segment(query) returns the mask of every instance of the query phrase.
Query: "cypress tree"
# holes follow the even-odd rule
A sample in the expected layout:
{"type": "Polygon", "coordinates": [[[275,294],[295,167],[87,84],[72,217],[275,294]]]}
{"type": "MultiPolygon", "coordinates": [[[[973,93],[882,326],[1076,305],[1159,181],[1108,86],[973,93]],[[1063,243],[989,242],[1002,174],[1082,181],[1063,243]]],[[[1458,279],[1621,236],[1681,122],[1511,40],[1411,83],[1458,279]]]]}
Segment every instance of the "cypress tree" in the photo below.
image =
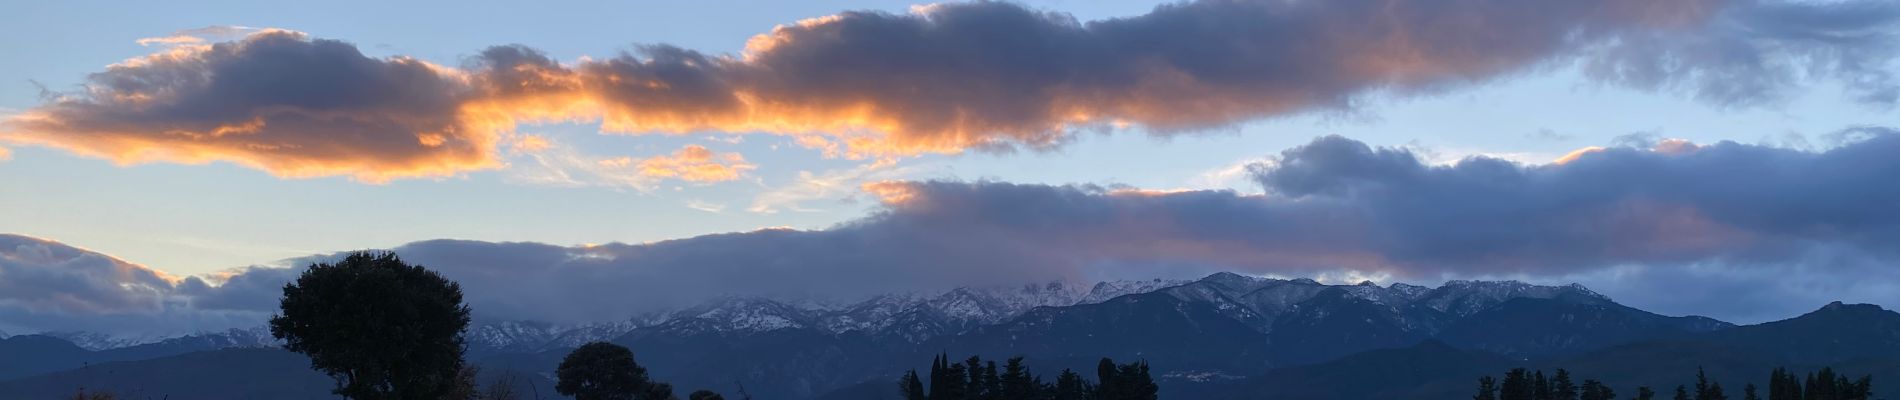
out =
{"type": "Polygon", "coordinates": [[[918,376],[915,369],[907,371],[900,379],[898,384],[899,392],[905,400],[928,400],[928,396],[921,381],[918,376]]]}
{"type": "Polygon", "coordinates": [[[1822,385],[1817,383],[1817,379],[1816,374],[1811,372],[1806,376],[1805,389],[1802,397],[1807,400],[1835,400],[1830,397],[1823,397],[1825,390],[1821,388],[1822,385]]]}

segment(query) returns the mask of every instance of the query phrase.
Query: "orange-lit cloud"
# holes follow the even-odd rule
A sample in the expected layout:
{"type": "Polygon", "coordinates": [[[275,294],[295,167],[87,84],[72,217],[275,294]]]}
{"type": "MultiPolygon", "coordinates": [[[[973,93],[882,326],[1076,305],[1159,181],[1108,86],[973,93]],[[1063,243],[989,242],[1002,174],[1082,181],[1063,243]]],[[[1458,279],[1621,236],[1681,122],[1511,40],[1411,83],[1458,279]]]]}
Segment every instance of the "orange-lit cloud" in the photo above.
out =
{"type": "Polygon", "coordinates": [[[15,142],[53,147],[122,164],[165,162],[192,164],[231,162],[286,177],[348,176],[363,182],[384,182],[394,178],[437,177],[500,166],[495,154],[498,133],[463,121],[457,113],[466,91],[459,73],[409,58],[368,58],[347,43],[309,38],[293,32],[268,30],[235,42],[180,48],[120,63],[90,77],[84,91],[67,95],[5,120],[0,136],[15,142]]]}
{"type": "MultiPolygon", "coordinates": [[[[513,134],[520,125],[559,122],[599,123],[602,131],[627,134],[766,133],[785,135],[830,157],[871,159],[920,154],[1061,146],[1085,131],[1133,129],[1169,134],[1317,110],[1346,108],[1365,97],[1429,94],[1579,59],[1592,78],[1636,88],[1682,91],[1725,106],[1775,97],[1811,76],[1846,79],[1864,100],[1891,103],[1900,85],[1882,68],[1900,55],[1890,35],[1861,33],[1865,40],[1817,41],[1801,32],[1889,32],[1900,12],[1865,0],[1820,4],[1711,0],[1657,1],[1641,0],[1397,2],[1374,0],[1335,1],[1195,1],[1159,6],[1146,15],[1090,22],[1005,2],[947,3],[916,7],[909,13],[849,12],[782,25],[748,40],[741,54],[711,54],[665,45],[647,45],[617,56],[561,62],[526,46],[488,48],[457,69],[401,57],[367,58],[350,45],[279,30],[259,30],[235,42],[209,44],[215,36],[251,32],[246,27],[215,27],[149,39],[146,44],[172,44],[159,53],[114,65],[90,78],[85,88],[6,120],[0,137],[123,162],[236,163],[286,177],[346,176],[369,182],[416,177],[438,177],[504,166],[496,150],[506,144],[527,153],[546,149],[513,134]]],[[[678,174],[687,179],[722,179],[730,174],[678,174]]]]}
{"type": "MultiPolygon", "coordinates": [[[[716,153],[702,146],[696,145],[687,145],[670,155],[647,158],[638,162],[637,167],[641,174],[649,177],[678,179],[690,182],[720,182],[738,179],[746,171],[756,169],[755,165],[747,163],[740,153],[716,153]]],[[[623,166],[631,162],[630,158],[613,159],[623,166]]]]}

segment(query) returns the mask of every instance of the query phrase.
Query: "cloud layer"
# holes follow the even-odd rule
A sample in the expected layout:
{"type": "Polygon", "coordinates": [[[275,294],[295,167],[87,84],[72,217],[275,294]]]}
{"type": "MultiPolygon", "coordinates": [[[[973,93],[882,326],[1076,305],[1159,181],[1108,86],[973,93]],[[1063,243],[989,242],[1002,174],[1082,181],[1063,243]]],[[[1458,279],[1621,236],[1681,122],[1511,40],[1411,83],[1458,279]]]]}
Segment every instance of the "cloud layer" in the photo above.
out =
{"type": "Polygon", "coordinates": [[[233,162],[289,177],[344,175],[367,181],[447,175],[501,166],[497,149],[512,142],[516,124],[558,121],[600,121],[604,131],[629,133],[766,132],[798,136],[799,143],[836,155],[859,157],[1059,146],[1079,131],[1136,127],[1158,133],[1195,130],[1308,111],[1346,108],[1368,96],[1430,93],[1575,62],[1602,82],[1655,90],[1678,91],[1724,107],[1771,102],[1816,76],[1845,82],[1861,101],[1891,104],[1900,93],[1892,76],[1900,5],[1870,0],[1819,3],[1740,0],[1428,1],[1205,1],[1163,5],[1144,15],[1090,22],[1006,2],[945,3],[918,7],[909,13],[850,12],[779,26],[750,40],[741,55],[710,54],[664,45],[646,45],[616,56],[563,63],[522,45],[484,49],[459,70],[405,58],[367,58],[350,44],[270,29],[215,46],[175,39],[164,52],[122,63],[90,77],[84,89],[7,120],[4,138],[123,162],[233,162]]]}
{"type": "MultiPolygon", "coordinates": [[[[847,299],[882,292],[1104,277],[1194,276],[1218,269],[1287,276],[1377,276],[1430,284],[1444,279],[1497,277],[1592,283],[1637,305],[1660,304],[1668,311],[1753,320],[1774,317],[1832,299],[1881,302],[1900,281],[1891,265],[1900,259],[1900,185],[1900,130],[1869,127],[1843,131],[1846,143],[1822,152],[1726,142],[1703,145],[1667,140],[1591,149],[1559,163],[1528,165],[1477,156],[1449,165],[1432,165],[1406,149],[1374,147],[1342,137],[1322,137],[1252,167],[1251,175],[1264,189],[1260,195],[1223,191],[1155,191],[1082,185],[1057,186],[990,182],[886,182],[865,188],[884,202],[880,212],[821,231],[773,229],[646,243],[578,246],[445,240],[410,243],[393,249],[406,259],[437,269],[463,284],[479,317],[579,320],[613,319],[729,295],[847,299]],[[1723,302],[1676,298],[1676,293],[1700,293],[1723,302]]],[[[98,325],[121,314],[198,311],[212,314],[192,321],[267,314],[294,269],[254,267],[215,277],[169,278],[125,262],[32,238],[8,237],[0,272],[0,309],[40,316],[36,319],[4,319],[53,326],[98,325]]]]}

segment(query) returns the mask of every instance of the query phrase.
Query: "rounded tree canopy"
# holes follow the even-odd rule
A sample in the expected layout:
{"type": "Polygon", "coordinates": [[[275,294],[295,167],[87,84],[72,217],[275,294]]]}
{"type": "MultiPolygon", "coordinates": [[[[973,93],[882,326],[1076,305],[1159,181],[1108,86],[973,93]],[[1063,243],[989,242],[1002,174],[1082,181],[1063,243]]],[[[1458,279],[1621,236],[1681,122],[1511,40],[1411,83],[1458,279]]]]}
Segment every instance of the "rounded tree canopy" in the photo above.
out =
{"type": "Polygon", "coordinates": [[[567,355],[557,369],[558,380],[556,389],[560,394],[572,396],[579,400],[663,399],[670,396],[670,386],[655,384],[649,380],[646,369],[635,362],[631,350],[622,346],[605,342],[594,342],[583,345],[567,355]],[[659,391],[667,392],[662,395],[659,391]]]}
{"type": "Polygon", "coordinates": [[[280,313],[269,321],[273,336],[284,340],[286,349],[310,356],[313,367],[338,379],[336,393],[353,398],[437,398],[455,387],[457,373],[461,370],[464,347],[463,332],[471,319],[459,285],[423,267],[405,264],[395,254],[386,252],[358,252],[336,262],[310,265],[295,282],[285,285],[280,313]]]}

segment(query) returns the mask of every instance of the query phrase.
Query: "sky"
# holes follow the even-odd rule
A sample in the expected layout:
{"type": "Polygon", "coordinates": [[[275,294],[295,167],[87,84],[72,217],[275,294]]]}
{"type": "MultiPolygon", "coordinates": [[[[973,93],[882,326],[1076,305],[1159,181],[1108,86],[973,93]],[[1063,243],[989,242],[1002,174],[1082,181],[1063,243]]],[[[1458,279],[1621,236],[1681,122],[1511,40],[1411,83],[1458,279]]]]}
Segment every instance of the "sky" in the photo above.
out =
{"type": "Polygon", "coordinates": [[[179,331],[251,324],[297,265],[345,250],[393,249],[477,288],[475,307],[500,318],[608,319],[719,295],[838,296],[949,285],[1193,276],[1225,270],[1268,276],[1435,284],[1450,279],[1516,279],[1544,283],[1578,282],[1639,308],[1750,323],[1783,318],[1833,300],[1879,302],[1900,285],[1900,214],[1895,103],[1900,96],[1900,5],[1882,1],[1594,0],[1538,5],[1514,1],[1203,1],[1175,3],[1123,1],[916,4],[908,2],[342,2],[8,3],[1,14],[0,135],[0,234],[0,313],[0,330],[121,329],[147,322],[179,331]],[[604,296],[616,304],[552,315],[554,307],[604,296]]]}

